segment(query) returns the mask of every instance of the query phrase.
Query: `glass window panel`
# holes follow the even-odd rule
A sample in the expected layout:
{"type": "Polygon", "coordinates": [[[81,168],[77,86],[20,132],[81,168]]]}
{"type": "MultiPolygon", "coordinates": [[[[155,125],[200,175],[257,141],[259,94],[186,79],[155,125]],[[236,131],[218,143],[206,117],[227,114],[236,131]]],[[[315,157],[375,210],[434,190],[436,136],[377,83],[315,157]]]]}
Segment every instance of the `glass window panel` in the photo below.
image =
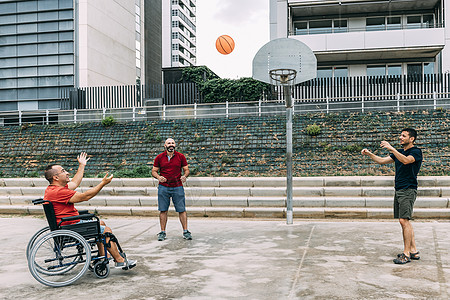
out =
{"type": "Polygon", "coordinates": [[[74,43],[70,42],[59,43],[59,53],[73,53],[73,44],[74,43]]]}
{"type": "Polygon", "coordinates": [[[73,86],[74,84],[74,77],[72,76],[61,76],[60,79],[60,85],[73,86]]]}
{"type": "Polygon", "coordinates": [[[44,77],[40,77],[39,80],[39,86],[57,86],[59,83],[59,78],[56,76],[52,77],[48,76],[44,77]]]}
{"type": "Polygon", "coordinates": [[[309,24],[310,34],[314,34],[331,33],[332,31],[332,20],[319,20],[315,21],[310,21],[309,24]]]}
{"type": "Polygon", "coordinates": [[[62,75],[72,75],[73,73],[73,67],[72,65],[68,65],[66,66],[60,66],[59,69],[59,74],[62,75]]]}
{"type": "Polygon", "coordinates": [[[59,8],[62,9],[73,8],[73,0],[59,0],[59,8]]]}
{"type": "Polygon", "coordinates": [[[59,35],[59,41],[73,41],[73,32],[60,32],[59,35]]]}
{"type": "Polygon", "coordinates": [[[31,67],[27,68],[19,68],[18,71],[18,75],[19,77],[26,76],[28,77],[33,76],[37,76],[37,67],[31,67]]]}
{"type": "Polygon", "coordinates": [[[58,22],[46,22],[44,23],[40,23],[38,24],[38,28],[39,32],[52,31],[57,31],[58,29],[58,22]]]}
{"type": "Polygon", "coordinates": [[[37,45],[20,45],[22,46],[18,46],[18,55],[37,55],[37,45]]]}
{"type": "Polygon", "coordinates": [[[58,33],[40,33],[38,37],[39,42],[45,42],[54,41],[58,41],[58,33]]]}
{"type": "Polygon", "coordinates": [[[385,76],[386,74],[386,66],[384,65],[377,65],[375,66],[367,66],[367,70],[366,72],[367,76],[385,76]]]}
{"type": "Polygon", "coordinates": [[[2,45],[15,44],[17,42],[17,38],[14,34],[13,36],[0,36],[0,45],[2,45]]]}
{"type": "Polygon", "coordinates": [[[402,74],[402,70],[401,65],[389,65],[388,68],[388,73],[386,74],[393,76],[403,75],[402,74]]]}
{"type": "Polygon", "coordinates": [[[337,33],[342,32],[346,32],[348,31],[347,24],[347,20],[334,20],[334,32],[337,33]]]}
{"type": "Polygon", "coordinates": [[[38,59],[38,64],[41,65],[53,65],[58,64],[58,56],[54,55],[50,55],[52,56],[39,56],[38,59]]]}
{"type": "Polygon", "coordinates": [[[13,77],[17,77],[17,69],[13,68],[9,68],[11,69],[0,69],[0,78],[6,78],[13,77]]]}
{"type": "Polygon", "coordinates": [[[387,17],[387,29],[390,30],[397,30],[402,28],[401,25],[401,17],[399,16],[395,16],[397,17],[387,17]]]}
{"type": "MultiPolygon", "coordinates": [[[[59,19],[73,19],[73,11],[71,10],[67,10],[63,11],[59,11],[59,19]]],[[[69,1],[72,2],[72,1],[73,0],[69,1]]]]}
{"type": "Polygon", "coordinates": [[[19,35],[18,38],[18,42],[22,44],[23,43],[33,43],[37,42],[37,34],[29,34],[27,35],[19,35]]]}
{"type": "Polygon", "coordinates": [[[346,67],[336,67],[334,70],[334,77],[347,77],[348,75],[348,68],[346,67]]]}
{"type": "Polygon", "coordinates": [[[0,57],[16,56],[17,54],[17,50],[16,46],[3,46],[5,47],[0,47],[0,57]]]}
{"type": "Polygon", "coordinates": [[[19,1],[17,5],[17,11],[19,12],[36,11],[37,9],[37,2],[39,1],[19,1]]]}
{"type": "Polygon", "coordinates": [[[424,74],[434,74],[434,62],[429,62],[431,63],[424,63],[424,74]]]}
{"type": "Polygon", "coordinates": [[[59,97],[58,92],[59,92],[58,88],[42,88],[38,90],[39,96],[40,99],[45,98],[50,98],[50,99],[54,98],[58,99],[59,97]]]}
{"type": "Polygon", "coordinates": [[[62,64],[72,64],[74,62],[73,55],[60,55],[59,58],[59,63],[62,64]]]}
{"type": "Polygon", "coordinates": [[[58,100],[54,101],[39,101],[38,104],[40,110],[49,109],[59,109],[60,107],[60,101],[58,100]]]}
{"type": "MultiPolygon", "coordinates": [[[[4,103],[0,103],[0,111],[17,111],[17,102],[2,102],[4,103]]],[[[14,98],[18,98],[15,96],[11,97],[9,99],[14,98]]],[[[5,98],[7,99],[9,98],[5,98]]]]}
{"type": "Polygon", "coordinates": [[[72,30],[73,28],[73,21],[60,21],[59,24],[59,30],[72,30]]]}
{"type": "Polygon", "coordinates": [[[15,25],[8,25],[4,26],[0,26],[0,32],[3,34],[15,34],[17,33],[16,29],[17,31],[17,26],[15,25]]]}
{"type": "Polygon", "coordinates": [[[18,22],[32,22],[37,21],[37,13],[31,13],[29,14],[19,14],[18,17],[18,22]]]}
{"type": "MultiPolygon", "coordinates": [[[[17,97],[17,91],[15,88],[14,90],[10,89],[8,90],[0,90],[0,100],[5,100],[16,99],[17,97]]],[[[3,107],[1,105],[7,103],[12,103],[10,102],[4,102],[2,103],[0,102],[0,111],[4,111],[3,107]]],[[[15,108],[14,110],[16,110],[15,108]]]]}
{"type": "Polygon", "coordinates": [[[38,2],[38,6],[39,10],[43,10],[58,9],[58,0],[39,0],[38,2]]]}
{"type": "Polygon", "coordinates": [[[17,25],[17,33],[33,33],[37,32],[37,24],[35,23],[31,23],[33,24],[21,24],[17,25]]]}
{"type": "Polygon", "coordinates": [[[40,12],[38,16],[38,20],[41,21],[51,21],[58,20],[58,12],[40,12]]]}
{"type": "Polygon", "coordinates": [[[36,66],[37,64],[37,58],[36,56],[34,57],[22,57],[18,58],[18,66],[36,66]]]}
{"type": "Polygon", "coordinates": [[[54,75],[58,75],[58,66],[47,66],[43,67],[40,67],[38,68],[38,72],[39,76],[54,75]]]}
{"type": "Polygon", "coordinates": [[[37,78],[19,78],[18,80],[17,87],[36,87],[38,86],[38,82],[37,78]]]}
{"type": "Polygon", "coordinates": [[[307,30],[307,22],[295,22],[294,24],[295,34],[298,35],[304,35],[308,33],[307,30]]]}
{"type": "Polygon", "coordinates": [[[16,23],[16,16],[18,15],[3,15],[5,16],[0,16],[0,24],[7,24],[16,23]]]}
{"type": "Polygon", "coordinates": [[[423,27],[428,28],[433,28],[434,26],[434,16],[431,14],[427,15],[423,15],[423,27]]]}
{"type": "Polygon", "coordinates": [[[368,31],[372,31],[385,30],[385,18],[383,17],[369,17],[371,18],[366,18],[366,30],[368,31]]]}
{"type": "Polygon", "coordinates": [[[135,26],[136,28],[136,32],[140,32],[139,33],[141,32],[140,25],[139,23],[134,24],[137,26],[135,26]]]}
{"type": "Polygon", "coordinates": [[[36,88],[31,88],[27,89],[19,89],[18,92],[18,99],[24,100],[33,99],[37,99],[38,93],[38,89],[36,88]]]}
{"type": "Polygon", "coordinates": [[[140,51],[141,47],[140,46],[140,42],[138,41],[136,41],[136,50],[140,51]]]}
{"type": "Polygon", "coordinates": [[[418,16],[407,16],[407,28],[411,29],[420,28],[421,28],[421,17],[420,15],[418,16]]]}
{"type": "Polygon", "coordinates": [[[0,88],[16,88],[17,86],[17,79],[1,79],[0,82],[0,88]]]}
{"type": "Polygon", "coordinates": [[[422,64],[420,63],[418,64],[408,64],[407,67],[407,75],[422,75],[422,64]]]}
{"type": "Polygon", "coordinates": [[[332,68],[330,67],[322,67],[317,69],[317,78],[321,78],[332,77],[332,68]]]}
{"type": "MultiPolygon", "coordinates": [[[[2,67],[17,67],[17,58],[6,58],[8,59],[4,59],[0,60],[2,61],[2,67]]],[[[2,56],[1,53],[1,48],[3,48],[4,47],[0,47],[0,57],[2,56]]]]}
{"type": "Polygon", "coordinates": [[[1,12],[6,14],[7,13],[15,13],[16,11],[16,3],[12,2],[14,3],[6,3],[0,4],[0,10],[1,12]]]}
{"type": "Polygon", "coordinates": [[[38,47],[38,51],[39,55],[46,54],[57,54],[58,52],[58,43],[46,43],[44,44],[39,44],[38,47]]]}

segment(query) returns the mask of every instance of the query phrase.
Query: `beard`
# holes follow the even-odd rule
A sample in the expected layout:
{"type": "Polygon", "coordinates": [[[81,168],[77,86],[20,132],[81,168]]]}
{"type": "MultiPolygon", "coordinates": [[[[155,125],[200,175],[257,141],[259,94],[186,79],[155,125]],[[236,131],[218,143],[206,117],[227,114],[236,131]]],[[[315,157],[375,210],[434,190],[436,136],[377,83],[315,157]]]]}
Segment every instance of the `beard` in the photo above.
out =
{"type": "Polygon", "coordinates": [[[166,150],[169,152],[174,152],[175,150],[175,146],[168,146],[170,147],[166,147],[166,150]]]}

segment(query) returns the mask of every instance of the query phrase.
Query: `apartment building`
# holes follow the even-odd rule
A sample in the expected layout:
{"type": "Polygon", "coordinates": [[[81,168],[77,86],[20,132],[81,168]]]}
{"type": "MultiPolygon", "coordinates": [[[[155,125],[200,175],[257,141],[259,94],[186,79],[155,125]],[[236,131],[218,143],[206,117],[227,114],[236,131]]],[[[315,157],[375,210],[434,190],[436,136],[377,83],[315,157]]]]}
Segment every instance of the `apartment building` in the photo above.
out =
{"type": "Polygon", "coordinates": [[[163,18],[162,23],[162,35],[163,39],[162,50],[162,57],[163,61],[162,65],[164,68],[175,67],[183,67],[196,65],[196,0],[164,0],[162,3],[162,14],[163,18]]]}
{"type": "Polygon", "coordinates": [[[316,55],[318,63],[317,77],[333,77],[425,74],[450,73],[450,32],[445,25],[450,13],[450,0],[270,0],[270,39],[288,37],[301,41],[310,47],[316,55]]]}
{"type": "Polygon", "coordinates": [[[30,111],[60,108],[61,91],[71,87],[127,85],[147,81],[161,84],[161,0],[16,0],[0,0],[0,111],[30,111]],[[148,21],[147,27],[143,25],[148,21]]]}

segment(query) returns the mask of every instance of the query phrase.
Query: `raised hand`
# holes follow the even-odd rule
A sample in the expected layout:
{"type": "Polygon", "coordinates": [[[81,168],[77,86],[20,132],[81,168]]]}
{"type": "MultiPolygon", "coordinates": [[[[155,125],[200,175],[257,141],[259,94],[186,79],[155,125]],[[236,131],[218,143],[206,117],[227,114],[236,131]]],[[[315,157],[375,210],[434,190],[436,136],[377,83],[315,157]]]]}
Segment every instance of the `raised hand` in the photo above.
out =
{"type": "Polygon", "coordinates": [[[78,159],[79,164],[85,166],[89,160],[90,158],[87,157],[87,153],[85,152],[81,152],[80,155],[77,156],[77,161],[78,159]]]}
{"type": "Polygon", "coordinates": [[[109,184],[112,180],[114,176],[112,173],[108,178],[109,173],[107,171],[103,179],[102,178],[102,182],[106,185],[109,184]]]}

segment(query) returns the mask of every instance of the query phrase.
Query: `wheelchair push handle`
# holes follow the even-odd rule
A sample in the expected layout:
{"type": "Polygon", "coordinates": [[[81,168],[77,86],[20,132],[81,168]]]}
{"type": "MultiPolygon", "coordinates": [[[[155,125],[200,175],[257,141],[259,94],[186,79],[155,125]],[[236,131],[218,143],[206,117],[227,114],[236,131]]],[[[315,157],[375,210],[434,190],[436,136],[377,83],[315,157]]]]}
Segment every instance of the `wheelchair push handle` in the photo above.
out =
{"type": "Polygon", "coordinates": [[[35,205],[42,204],[48,202],[48,200],[45,200],[41,198],[37,199],[32,200],[32,203],[35,205]]]}

